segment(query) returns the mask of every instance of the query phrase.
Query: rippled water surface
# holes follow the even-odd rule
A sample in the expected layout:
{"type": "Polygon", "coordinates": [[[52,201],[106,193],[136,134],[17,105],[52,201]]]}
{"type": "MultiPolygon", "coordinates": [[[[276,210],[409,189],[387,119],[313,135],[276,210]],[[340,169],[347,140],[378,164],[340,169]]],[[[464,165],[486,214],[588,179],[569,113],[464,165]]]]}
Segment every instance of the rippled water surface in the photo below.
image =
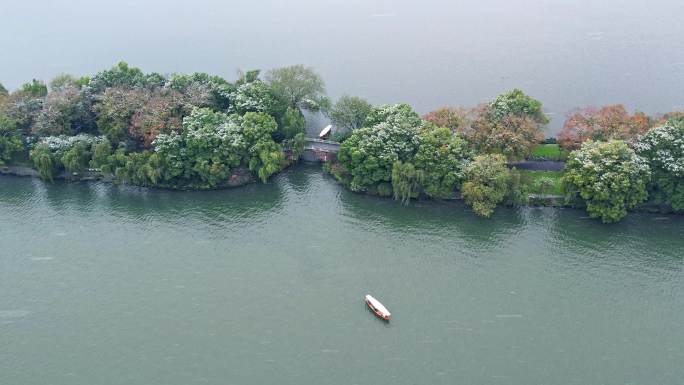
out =
{"type": "Polygon", "coordinates": [[[405,208],[395,202],[345,192],[315,166],[299,166],[278,176],[269,184],[212,192],[172,192],[98,184],[47,184],[28,178],[0,177],[0,384],[314,384],[680,384],[684,375],[684,273],[684,218],[634,214],[618,225],[600,226],[579,211],[535,208],[500,209],[491,220],[478,219],[459,203],[419,202],[405,208]],[[367,292],[376,295],[394,313],[391,323],[382,323],[365,309],[362,299],[367,292]]]}

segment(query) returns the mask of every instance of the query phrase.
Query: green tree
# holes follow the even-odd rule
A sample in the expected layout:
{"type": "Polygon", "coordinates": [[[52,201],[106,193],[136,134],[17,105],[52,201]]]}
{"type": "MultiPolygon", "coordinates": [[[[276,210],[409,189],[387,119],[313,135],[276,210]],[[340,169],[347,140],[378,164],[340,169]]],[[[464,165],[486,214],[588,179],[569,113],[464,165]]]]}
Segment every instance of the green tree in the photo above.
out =
{"type": "Polygon", "coordinates": [[[656,202],[669,204],[676,210],[684,210],[684,120],[680,119],[672,119],[663,125],[651,129],[637,140],[634,146],[636,153],[648,162],[652,173],[650,185],[651,195],[656,202]]]}
{"type": "Polygon", "coordinates": [[[72,135],[85,132],[92,132],[95,128],[95,117],[91,110],[92,100],[83,93],[74,85],[66,85],[53,89],[47,96],[43,103],[41,111],[35,117],[31,130],[34,135],[46,136],[53,135],[72,135]]]}
{"type": "Polygon", "coordinates": [[[283,148],[289,150],[293,159],[299,159],[303,153],[306,142],[306,139],[303,133],[298,133],[291,139],[284,140],[282,143],[283,148]]]}
{"type": "Polygon", "coordinates": [[[531,119],[541,125],[548,124],[549,120],[543,111],[541,102],[527,95],[521,89],[514,89],[498,96],[495,100],[490,103],[490,112],[494,120],[501,120],[510,116],[523,116],[531,119]]]}
{"type": "Polygon", "coordinates": [[[235,82],[235,85],[238,86],[243,84],[250,83],[257,81],[259,77],[261,70],[257,69],[255,70],[250,70],[246,71],[238,70],[238,78],[235,82]]]}
{"type": "Polygon", "coordinates": [[[339,167],[335,168],[335,174],[336,178],[346,184],[354,191],[374,191],[379,185],[391,183],[392,168],[396,161],[410,161],[417,151],[420,141],[419,135],[424,123],[412,110],[407,111],[405,105],[396,105],[394,106],[382,106],[375,112],[374,121],[380,121],[372,127],[363,128],[355,130],[349,138],[343,142],[337,155],[339,167]]]}
{"type": "Polygon", "coordinates": [[[86,144],[82,142],[76,142],[71,148],[64,152],[61,158],[61,163],[68,172],[80,172],[87,168],[91,155],[86,144]]]}
{"type": "Polygon", "coordinates": [[[326,104],[327,100],[325,96],[325,86],[321,77],[310,67],[306,67],[302,65],[294,65],[268,71],[266,75],[266,80],[275,93],[276,97],[283,101],[290,107],[299,109],[318,110],[326,104]]]}
{"type": "Polygon", "coordinates": [[[39,174],[43,180],[52,181],[59,168],[59,164],[53,155],[49,147],[45,144],[40,144],[30,151],[30,158],[32,161],[39,174]]]}
{"type": "Polygon", "coordinates": [[[31,82],[23,84],[20,92],[25,95],[36,98],[41,98],[46,96],[48,92],[47,87],[44,82],[34,79],[31,82]]]}
{"type": "Polygon", "coordinates": [[[148,86],[148,77],[139,68],[131,67],[125,62],[121,61],[109,69],[100,72],[90,79],[89,86],[94,92],[99,93],[104,91],[108,88],[119,87],[128,88],[139,87],[143,88],[148,86]]]}
{"type": "Polygon", "coordinates": [[[160,155],[149,151],[131,153],[126,156],[123,165],[116,168],[116,177],[118,182],[144,186],[157,186],[162,180],[164,169],[163,161],[160,155]]]}
{"type": "Polygon", "coordinates": [[[391,177],[392,183],[392,189],[394,193],[394,199],[402,201],[403,204],[408,204],[411,198],[417,198],[424,180],[424,173],[416,168],[412,163],[397,161],[393,164],[391,177]]]}
{"type": "Polygon", "coordinates": [[[249,169],[256,172],[258,177],[263,183],[267,182],[268,178],[280,170],[284,158],[281,146],[272,141],[259,141],[250,150],[249,169]]]}
{"type": "Polygon", "coordinates": [[[480,216],[489,217],[493,214],[494,208],[507,197],[510,175],[510,173],[506,165],[506,158],[499,154],[488,154],[475,157],[474,161],[467,166],[466,171],[466,180],[463,184],[461,189],[463,197],[466,203],[472,207],[474,212],[480,216]]]}
{"type": "Polygon", "coordinates": [[[196,107],[208,107],[215,111],[226,110],[230,105],[230,95],[236,88],[224,79],[218,76],[212,76],[205,73],[194,73],[192,74],[175,74],[171,75],[165,88],[180,92],[184,96],[185,102],[189,105],[196,107]]]}
{"type": "Polygon", "coordinates": [[[571,153],[566,164],[563,182],[569,200],[579,199],[585,202],[588,214],[593,218],[599,218],[605,223],[617,222],[626,215],[628,210],[645,201],[648,195],[646,187],[650,177],[650,171],[647,162],[639,156],[623,141],[616,140],[608,142],[598,142],[588,141],[584,143],[580,149],[571,153]]]}
{"type": "Polygon", "coordinates": [[[407,125],[416,126],[421,125],[422,121],[419,115],[413,110],[411,106],[405,103],[399,103],[401,104],[384,105],[372,107],[366,118],[364,127],[372,127],[381,123],[387,123],[394,124],[394,122],[400,122],[407,125]]]}
{"type": "Polygon", "coordinates": [[[280,129],[278,130],[281,135],[286,139],[290,139],[294,138],[298,134],[303,134],[305,130],[306,123],[303,115],[299,110],[288,107],[282,119],[282,123],[280,129]]]}
{"type": "Polygon", "coordinates": [[[0,114],[13,121],[16,125],[16,129],[25,135],[30,135],[30,129],[37,117],[42,111],[44,101],[44,97],[33,97],[21,91],[17,91],[8,96],[0,98],[0,114]]]}
{"type": "Polygon", "coordinates": [[[62,89],[66,87],[74,87],[77,83],[77,79],[72,76],[68,74],[63,73],[59,74],[52,79],[49,84],[49,88],[53,91],[62,89]]]}
{"type": "Polygon", "coordinates": [[[260,112],[267,113],[277,118],[283,115],[288,106],[286,103],[281,103],[270,87],[260,80],[242,84],[233,89],[227,94],[230,104],[228,111],[232,113],[243,114],[250,112],[260,112]]]}
{"type": "Polygon", "coordinates": [[[248,112],[244,116],[228,115],[205,108],[194,109],[190,115],[184,119],[182,128],[179,133],[160,134],[154,142],[155,152],[159,154],[166,168],[165,179],[177,185],[204,188],[214,188],[226,181],[231,171],[242,165],[247,167],[263,181],[280,169],[283,159],[282,148],[272,140],[272,135],[277,127],[275,120],[269,115],[262,113],[248,112]]]}
{"type": "Polygon", "coordinates": [[[7,89],[6,89],[2,83],[0,83],[0,96],[7,96],[9,93],[7,89]]]}
{"type": "Polygon", "coordinates": [[[116,144],[127,139],[131,118],[135,112],[146,104],[150,97],[150,92],[142,89],[108,88],[98,97],[97,102],[93,108],[97,115],[97,127],[100,132],[107,137],[110,142],[116,144]]]}
{"type": "Polygon", "coordinates": [[[272,116],[266,114],[250,112],[244,115],[241,127],[243,135],[247,143],[248,149],[248,165],[250,170],[256,173],[260,180],[265,184],[269,177],[281,169],[284,159],[282,147],[273,141],[272,134],[277,130],[277,124],[272,116]]]}
{"type": "Polygon", "coordinates": [[[359,97],[346,95],[339,98],[330,111],[330,119],[337,128],[342,131],[351,131],[363,127],[369,114],[370,114],[372,106],[365,100],[359,97]]]}
{"type": "Polygon", "coordinates": [[[470,129],[465,130],[468,138],[478,152],[485,153],[496,153],[505,155],[509,159],[524,158],[530,154],[533,147],[539,143],[543,138],[542,128],[548,123],[548,117],[543,113],[541,102],[528,96],[518,89],[514,89],[497,97],[494,101],[478,109],[475,113],[476,117],[472,124],[470,129]]]}
{"type": "Polygon", "coordinates": [[[24,147],[15,121],[7,116],[0,113],[0,165],[4,165],[8,161],[12,160],[15,155],[23,151],[24,147]]]}
{"type": "Polygon", "coordinates": [[[413,162],[416,168],[420,170],[423,176],[423,184],[425,192],[429,197],[443,199],[452,197],[454,193],[460,186],[465,176],[465,169],[471,160],[473,155],[466,140],[459,136],[452,133],[447,127],[433,127],[429,126],[421,133],[419,146],[413,162]]]}
{"type": "Polygon", "coordinates": [[[104,167],[109,163],[112,152],[112,147],[110,142],[106,140],[93,146],[92,151],[92,158],[90,162],[90,167],[94,168],[98,168],[102,169],[104,167]]]}

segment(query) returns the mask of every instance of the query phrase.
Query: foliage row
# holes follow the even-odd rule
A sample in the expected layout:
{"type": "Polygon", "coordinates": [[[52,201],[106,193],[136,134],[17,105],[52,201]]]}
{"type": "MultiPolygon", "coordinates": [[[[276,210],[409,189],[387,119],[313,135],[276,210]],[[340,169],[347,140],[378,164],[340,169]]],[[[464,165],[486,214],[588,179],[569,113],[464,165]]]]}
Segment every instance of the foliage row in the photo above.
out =
{"type": "Polygon", "coordinates": [[[52,179],[59,171],[80,172],[90,167],[100,168],[127,183],[173,187],[213,188],[226,183],[233,172],[245,169],[264,182],[285,164],[284,150],[295,159],[301,154],[304,142],[304,109],[312,110],[328,106],[323,80],[310,68],[299,65],[272,70],[261,81],[259,71],[242,72],[233,84],[220,77],[203,73],[162,75],[155,73],[147,74],[122,62],[91,77],[75,78],[69,75],[59,75],[48,85],[35,79],[10,94],[3,86],[0,90],[0,165],[18,157],[29,149],[31,161],[45,179],[52,179]]]}
{"type": "MultiPolygon", "coordinates": [[[[305,123],[303,110],[323,111],[335,125],[333,139],[342,142],[336,161],[325,166],[342,184],[355,191],[392,197],[405,203],[422,195],[440,200],[460,196],[478,215],[491,216],[498,203],[525,204],[532,190],[544,194],[562,187],[546,175],[529,182],[526,175],[508,167],[507,162],[536,156],[548,119],[540,102],[515,88],[474,109],[445,107],[420,117],[408,104],[373,106],[359,97],[343,96],[332,105],[326,97],[323,80],[310,68],[299,65],[268,71],[262,81],[259,71],[240,72],[234,83],[205,73],[161,75],[156,73],[147,74],[122,62],[91,77],[58,76],[48,85],[35,80],[10,93],[0,85],[0,165],[18,161],[29,150],[28,158],[44,179],[51,180],[61,171],[78,173],[94,167],[124,183],[181,188],[215,188],[230,183],[232,177],[248,173],[264,182],[303,152],[305,123]]],[[[675,112],[655,119],[639,112],[631,114],[621,105],[580,109],[569,115],[557,140],[564,151],[557,150],[559,157],[568,157],[561,184],[568,202],[585,207],[590,216],[613,223],[647,200],[684,211],[684,114],[675,112]]],[[[555,137],[544,142],[557,143],[555,137]]]]}

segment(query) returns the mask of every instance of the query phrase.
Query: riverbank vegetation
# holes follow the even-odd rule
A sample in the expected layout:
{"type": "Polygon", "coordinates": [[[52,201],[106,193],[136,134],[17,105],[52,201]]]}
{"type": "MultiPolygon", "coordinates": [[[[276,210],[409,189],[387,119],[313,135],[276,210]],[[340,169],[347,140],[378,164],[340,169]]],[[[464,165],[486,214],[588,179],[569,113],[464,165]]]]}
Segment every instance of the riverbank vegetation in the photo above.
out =
{"type": "Polygon", "coordinates": [[[96,169],[120,182],[149,186],[204,189],[223,186],[234,173],[247,171],[263,182],[303,152],[305,122],[302,110],[317,110],[328,106],[323,80],[311,69],[300,65],[271,70],[261,79],[259,71],[240,73],[237,80],[231,83],[220,77],[202,73],[162,75],[155,73],[147,74],[122,62],[91,77],[58,76],[47,85],[35,79],[10,94],[3,87],[0,93],[0,164],[10,163],[26,154],[44,179],[51,180],[61,172],[79,173],[89,169],[96,169]]]}
{"type": "Polygon", "coordinates": [[[498,204],[519,205],[543,202],[546,197],[554,202],[563,201],[566,205],[585,208],[590,216],[608,223],[618,221],[630,211],[647,202],[665,210],[684,211],[684,120],[681,113],[675,112],[652,118],[641,112],[631,114],[621,105],[580,109],[569,115],[558,138],[542,139],[544,128],[548,121],[540,102],[516,89],[499,96],[490,102],[474,108],[446,107],[425,114],[421,119],[405,104],[373,107],[362,115],[367,117],[363,128],[352,128],[345,136],[336,162],[325,166],[340,182],[354,191],[393,197],[405,203],[422,195],[429,198],[446,199],[460,196],[478,215],[490,216],[498,204]],[[541,164],[541,170],[519,170],[505,166],[524,159],[539,161],[567,161],[564,171],[544,170],[541,164]]]}
{"type": "Polygon", "coordinates": [[[258,70],[239,73],[234,82],[204,73],[163,75],[141,71],[122,62],[89,78],[60,75],[47,84],[36,79],[11,92],[0,86],[0,165],[31,164],[46,181],[59,175],[95,172],[119,183],[175,188],[208,189],[239,184],[254,179],[264,182],[302,154],[305,143],[305,111],[322,111],[334,124],[333,140],[342,143],[335,159],[323,165],[341,184],[354,191],[393,198],[406,204],[421,196],[434,199],[462,198],[478,215],[491,216],[498,204],[517,205],[541,202],[548,197],[572,206],[585,208],[590,216],[612,223],[646,202],[675,211],[684,211],[684,113],[674,112],[652,117],[640,112],[631,113],[623,106],[588,107],[571,112],[557,138],[543,138],[548,119],[540,102],[516,88],[474,108],[444,107],[420,116],[407,103],[375,106],[357,96],[343,96],[333,103],[326,97],[324,82],[311,68],[298,65],[267,71],[263,77],[258,70]],[[566,162],[564,171],[517,170],[514,166],[521,160],[566,162]]]}

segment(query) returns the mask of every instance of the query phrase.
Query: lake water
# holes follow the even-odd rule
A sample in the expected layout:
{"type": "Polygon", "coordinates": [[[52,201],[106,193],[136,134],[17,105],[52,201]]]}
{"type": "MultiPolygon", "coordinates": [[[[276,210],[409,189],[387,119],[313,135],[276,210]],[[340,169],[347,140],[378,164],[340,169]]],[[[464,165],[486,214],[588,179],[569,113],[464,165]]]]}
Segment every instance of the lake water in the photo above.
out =
{"type": "Polygon", "coordinates": [[[0,383],[9,385],[208,384],[582,384],[681,384],[684,373],[684,236],[684,217],[632,214],[617,225],[602,225],[585,217],[583,211],[542,208],[498,209],[492,220],[479,219],[457,202],[416,202],[405,208],[394,201],[353,194],[343,189],[312,164],[289,169],[266,184],[213,192],[173,192],[94,183],[48,184],[29,178],[0,177],[0,383]],[[363,296],[368,292],[377,297],[394,313],[389,324],[377,319],[364,307],[363,296]]]}
{"type": "Polygon", "coordinates": [[[261,0],[239,1],[207,0],[2,0],[0,31],[0,82],[13,89],[35,77],[48,80],[58,73],[93,74],[123,59],[148,71],[165,73],[203,71],[234,79],[236,69],[269,68],[301,63],[315,67],[325,79],[332,97],[348,94],[364,96],[374,103],[410,102],[421,114],[444,105],[472,106],[490,99],[504,91],[518,86],[543,102],[552,119],[548,135],[558,130],[567,112],[580,106],[624,103],[630,108],[653,113],[684,109],[684,36],[684,1],[678,0],[420,0],[261,0]]]}

